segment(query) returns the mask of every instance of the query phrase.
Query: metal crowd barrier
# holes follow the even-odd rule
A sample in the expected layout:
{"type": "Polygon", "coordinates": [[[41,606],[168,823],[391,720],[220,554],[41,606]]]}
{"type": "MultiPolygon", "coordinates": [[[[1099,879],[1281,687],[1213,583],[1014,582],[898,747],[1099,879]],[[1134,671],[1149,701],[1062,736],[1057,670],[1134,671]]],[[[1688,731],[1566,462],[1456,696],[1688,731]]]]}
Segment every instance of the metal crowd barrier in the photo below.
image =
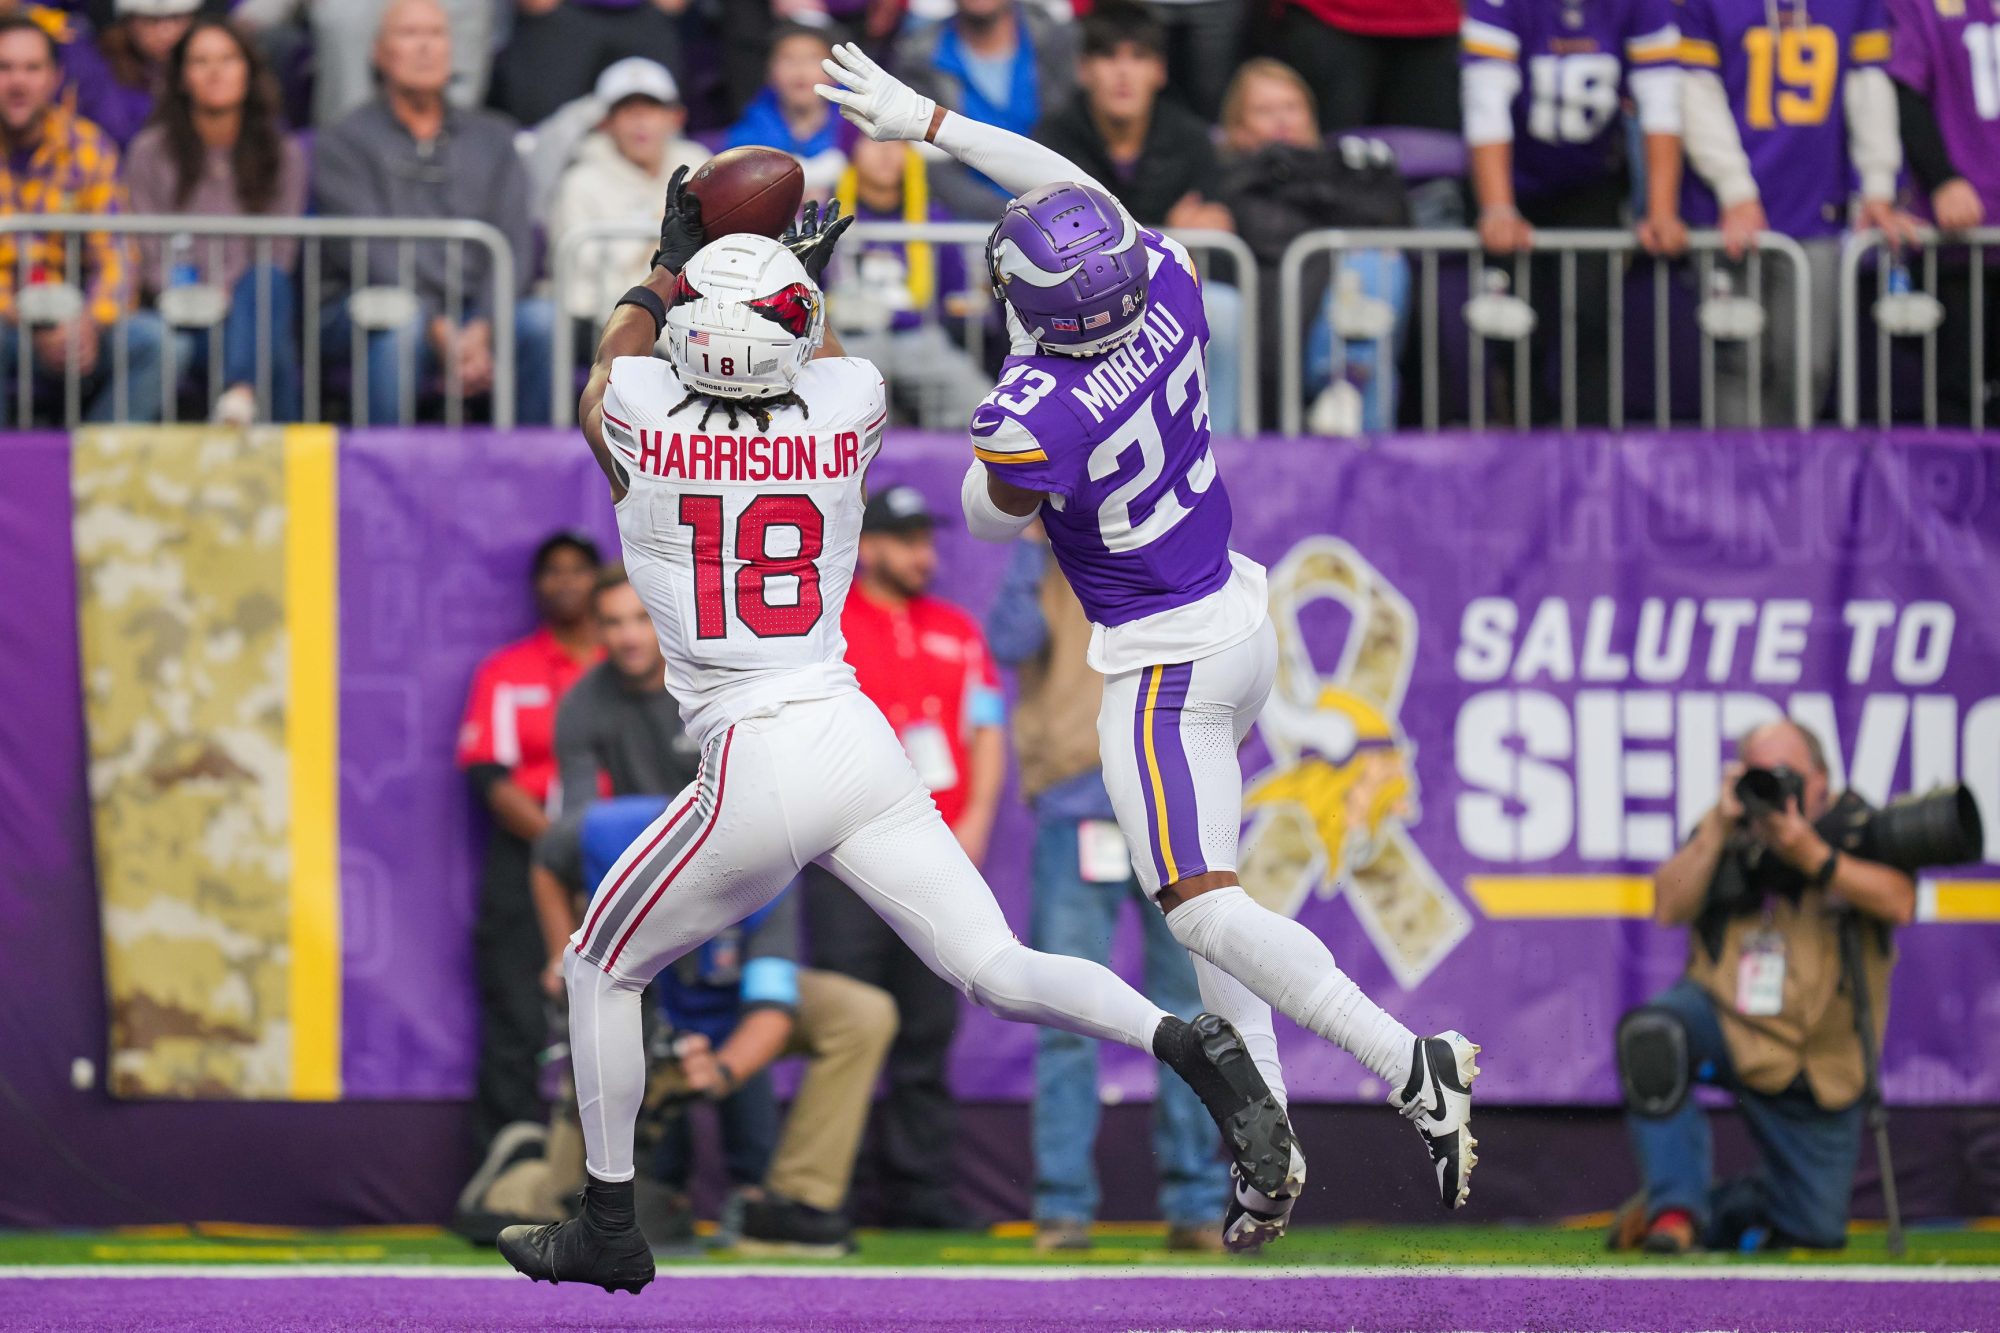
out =
{"type": "MultiPolygon", "coordinates": [[[[398,286],[368,289],[385,315],[373,328],[396,328],[413,298],[381,300],[383,293],[412,293],[419,245],[442,243],[446,248],[445,306],[457,310],[464,298],[465,245],[483,246],[489,257],[492,294],[493,424],[506,429],[515,423],[515,258],[506,236],[492,225],[472,220],[440,220],[144,215],[0,215],[0,235],[16,236],[15,294],[18,302],[33,278],[30,237],[64,236],[63,282],[73,290],[85,286],[80,254],[84,236],[187,238],[197,247],[205,246],[210,274],[221,273],[226,239],[251,238],[251,264],[260,273],[253,296],[259,333],[255,380],[259,420],[270,420],[272,401],[272,296],[269,277],[279,238],[299,240],[301,371],[304,420],[322,421],[321,316],[325,307],[324,252],[329,244],[347,243],[350,273],[366,274],[371,246],[387,242],[397,245],[398,286]]],[[[129,322],[101,334],[109,343],[115,421],[133,421],[129,394],[129,322]]],[[[208,340],[208,402],[222,391],[223,323],[230,294],[223,290],[201,325],[208,340]]],[[[355,319],[350,346],[352,421],[363,422],[368,395],[367,326],[355,319]]],[[[176,421],[180,365],[174,327],[170,324],[163,339],[160,421],[176,421]]],[[[25,429],[32,422],[33,338],[22,336],[15,369],[16,423],[25,429]]],[[[399,369],[400,421],[414,421],[418,390],[414,344],[403,338],[399,369]]],[[[456,360],[441,357],[447,425],[463,423],[465,398],[456,360]]],[[[82,420],[81,377],[72,361],[64,370],[64,425],[74,427],[82,420]]],[[[174,285],[172,245],[162,247],[159,289],[164,293],[174,285]]],[[[136,291],[142,277],[135,246],[129,285],[136,291]]]]}
{"type": "MultiPolygon", "coordinates": [[[[1970,425],[1973,430],[1985,429],[1986,417],[1983,384],[1988,333],[1984,276],[1988,261],[1987,246],[2000,246],[2000,225],[1945,234],[1928,227],[1919,229],[1920,274],[1906,269],[1911,289],[1935,300],[1941,297],[1939,251],[1964,251],[1968,285],[1966,342],[1955,331],[1951,343],[1965,346],[1970,365],[1970,425]]],[[[1839,274],[1839,368],[1841,425],[1852,428],[1860,426],[1862,270],[1873,260],[1875,291],[1870,310],[1892,293],[1894,264],[1880,261],[1889,244],[1881,231],[1871,230],[1848,236],[1842,246],[1839,274]]],[[[1921,332],[1895,330],[1889,320],[1875,319],[1875,401],[1877,424],[1890,425],[1894,408],[1893,343],[1898,336],[1922,339],[1922,411],[1924,424],[1934,427],[1938,423],[1940,354],[1936,321],[1921,332]]]]}
{"type": "MultiPolygon", "coordinates": [[[[1305,233],[1293,242],[1282,257],[1278,282],[1280,309],[1280,430],[1290,438],[1301,434],[1305,411],[1303,359],[1307,322],[1302,300],[1306,262],[1317,255],[1338,256],[1364,250],[1397,251],[1412,257],[1418,270],[1410,316],[1422,341],[1419,362],[1423,429],[1434,430],[1441,426],[1440,255],[1472,256],[1469,294],[1476,296],[1482,246],[1475,231],[1333,229],[1305,233]]],[[[1532,295],[1531,262],[1535,254],[1558,256],[1561,322],[1561,417],[1565,429],[1576,425],[1577,266],[1585,256],[1600,256],[1608,271],[1609,407],[1612,428],[1624,426],[1624,272],[1627,261],[1651,260],[1627,230],[1537,230],[1535,251],[1488,261],[1511,276],[1511,294],[1527,301],[1532,295]]],[[[1760,292],[1761,264],[1774,260],[1792,265],[1795,298],[1796,422],[1800,427],[1812,424],[1809,364],[1810,285],[1805,252],[1793,239],[1765,231],[1746,261],[1747,289],[1760,292]]],[[[1670,276],[1678,261],[1652,260],[1655,425],[1670,425],[1670,276]]],[[[1486,429],[1487,338],[1468,331],[1468,398],[1472,429],[1486,429]]],[[[1531,338],[1513,340],[1514,427],[1530,426],[1530,380],[1537,374],[1531,338]]],[[[1722,243],[1719,231],[1692,231],[1688,252],[1702,293],[1709,291],[1722,243]]],[[[1715,340],[1705,328],[1700,336],[1701,422],[1715,425],[1715,340]]],[[[1761,338],[1751,338],[1747,351],[1749,383],[1762,383],[1761,338]]],[[[1375,340],[1384,365],[1397,360],[1391,332],[1375,340]]],[[[1754,425],[1762,406],[1753,392],[1750,409],[1754,425]]]]}
{"type": "MultiPolygon", "coordinates": [[[[1258,288],[1254,255],[1234,233],[1190,229],[1169,232],[1203,264],[1220,254],[1231,260],[1230,279],[1241,295],[1239,434],[1255,435],[1258,424],[1258,288]]],[[[965,250],[968,279],[967,351],[976,362],[984,358],[985,315],[990,299],[983,277],[984,249],[991,230],[990,224],[957,222],[933,223],[857,222],[844,242],[923,242],[965,250]]],[[[565,311],[564,296],[575,282],[594,280],[594,268],[585,262],[585,250],[612,242],[655,241],[658,228],[606,222],[577,229],[556,246],[552,257],[553,297],[559,312],[565,311]]],[[[555,420],[558,425],[575,424],[577,358],[576,340],[568,334],[566,314],[560,314],[551,370],[555,420]]],[[[935,305],[922,313],[926,321],[936,320],[935,305]]]]}

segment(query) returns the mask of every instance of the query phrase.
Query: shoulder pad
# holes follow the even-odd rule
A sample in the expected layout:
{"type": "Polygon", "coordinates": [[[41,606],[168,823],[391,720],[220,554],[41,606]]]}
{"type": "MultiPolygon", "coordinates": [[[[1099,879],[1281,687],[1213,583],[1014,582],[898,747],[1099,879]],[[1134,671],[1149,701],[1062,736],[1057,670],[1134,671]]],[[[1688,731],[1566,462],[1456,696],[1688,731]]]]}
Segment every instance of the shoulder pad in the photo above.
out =
{"type": "Polygon", "coordinates": [[[974,411],[969,428],[976,456],[988,464],[1021,464],[1047,461],[1047,452],[1024,420],[989,399],[974,411]]]}

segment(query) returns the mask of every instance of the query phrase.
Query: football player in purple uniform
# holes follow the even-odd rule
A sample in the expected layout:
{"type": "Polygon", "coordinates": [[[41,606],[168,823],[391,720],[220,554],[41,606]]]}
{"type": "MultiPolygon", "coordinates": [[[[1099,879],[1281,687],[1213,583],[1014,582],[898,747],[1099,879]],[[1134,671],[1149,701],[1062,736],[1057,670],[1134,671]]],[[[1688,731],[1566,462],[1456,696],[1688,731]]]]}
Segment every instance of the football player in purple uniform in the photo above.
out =
{"type": "MultiPolygon", "coordinates": [[[[970,532],[989,541],[1011,541],[1040,516],[1056,558],[1094,624],[1089,661],[1107,680],[1098,726],[1105,779],[1139,879],[1193,955],[1205,1005],[1240,1031],[1274,1094],[1284,1096],[1270,1008],[1351,1052],[1391,1088],[1390,1099],[1423,1133],[1446,1207],[1464,1203],[1476,1145],[1468,1129],[1477,1046],[1454,1031],[1419,1039],[1361,992],[1311,930],[1252,901],[1236,877],[1243,785],[1235,750],[1267,701],[1278,654],[1262,567],[1229,549],[1232,510],[1211,451],[1205,357],[1208,333],[1194,264],[1176,241],[1136,223],[1100,184],[1045,146],[953,113],[908,88],[851,45],[838,47],[819,91],[871,139],[926,140],[1016,194],[988,242],[989,274],[1007,313],[1012,348],[998,386],[971,418],[974,461],[961,494],[970,532]]],[[[1282,1234],[1305,1171],[1296,1148],[1284,1189],[1260,1193],[1238,1176],[1226,1226],[1226,1244],[1243,1249],[1282,1234]]]]}

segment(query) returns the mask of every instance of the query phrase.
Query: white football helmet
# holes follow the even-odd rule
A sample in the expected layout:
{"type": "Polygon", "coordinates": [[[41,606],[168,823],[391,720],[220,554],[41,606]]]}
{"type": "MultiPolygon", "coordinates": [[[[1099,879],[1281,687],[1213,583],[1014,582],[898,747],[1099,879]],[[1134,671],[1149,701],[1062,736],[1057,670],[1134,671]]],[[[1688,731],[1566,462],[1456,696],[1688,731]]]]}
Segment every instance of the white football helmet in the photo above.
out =
{"type": "Polygon", "coordinates": [[[698,251],[678,278],[675,305],[669,310],[665,329],[669,358],[682,382],[699,392],[721,398],[751,400],[786,393],[823,341],[825,321],[824,297],[799,260],[776,240],[752,234],[734,234],[715,239],[698,251]]]}

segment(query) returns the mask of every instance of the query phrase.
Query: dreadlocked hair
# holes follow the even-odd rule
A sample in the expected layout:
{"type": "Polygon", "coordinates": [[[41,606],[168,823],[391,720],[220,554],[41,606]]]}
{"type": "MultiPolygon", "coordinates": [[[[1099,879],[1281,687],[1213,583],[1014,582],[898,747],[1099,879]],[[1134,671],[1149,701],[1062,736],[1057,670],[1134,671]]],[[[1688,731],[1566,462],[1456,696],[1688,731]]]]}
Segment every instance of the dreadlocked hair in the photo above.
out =
{"type": "Polygon", "coordinates": [[[810,408],[794,391],[788,390],[777,395],[755,400],[728,399],[691,391],[668,415],[674,415],[700,400],[705,402],[698,428],[706,431],[710,414],[719,408],[727,412],[729,429],[738,429],[738,410],[746,411],[760,430],[768,430],[773,412],[785,407],[796,407],[809,420],[810,408]]]}

